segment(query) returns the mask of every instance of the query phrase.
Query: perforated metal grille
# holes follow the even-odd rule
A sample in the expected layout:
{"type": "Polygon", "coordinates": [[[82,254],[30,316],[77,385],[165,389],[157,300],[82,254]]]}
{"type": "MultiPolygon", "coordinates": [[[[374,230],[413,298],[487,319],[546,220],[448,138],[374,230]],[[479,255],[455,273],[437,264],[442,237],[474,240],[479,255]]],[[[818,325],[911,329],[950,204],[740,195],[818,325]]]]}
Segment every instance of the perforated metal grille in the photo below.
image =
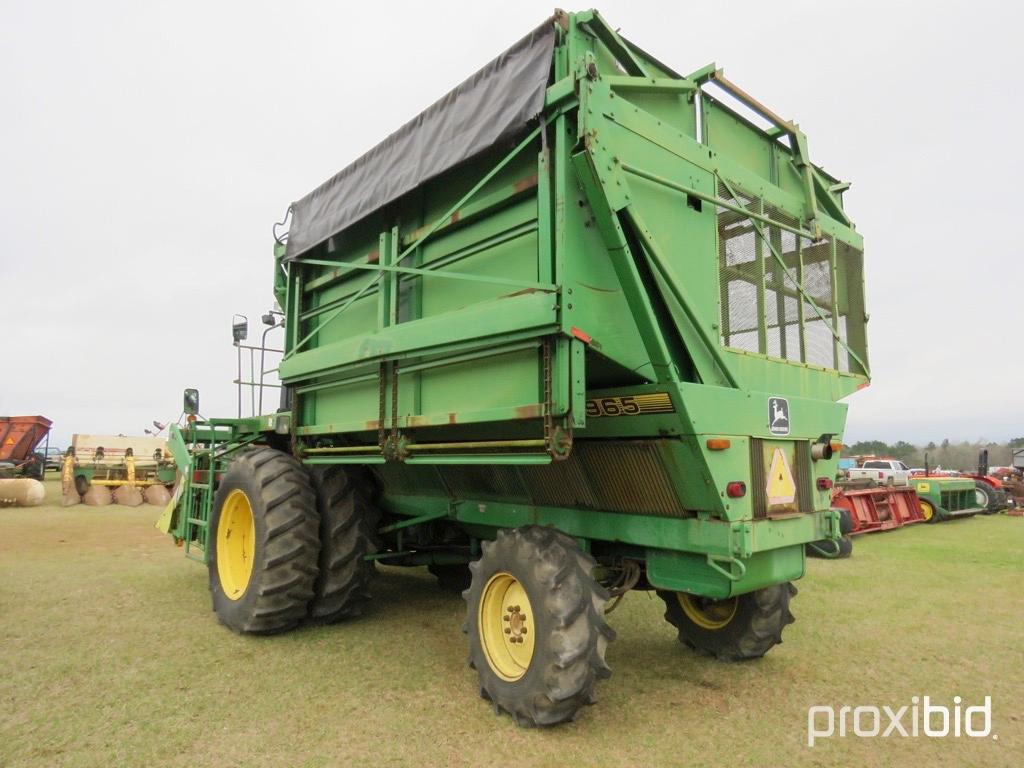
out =
{"type": "Polygon", "coordinates": [[[750,458],[753,514],[753,519],[764,519],[767,515],[766,472],[764,462],[764,444],[762,440],[753,437],[750,441],[750,458]]]}
{"type": "Polygon", "coordinates": [[[571,508],[577,508],[666,517],[684,517],[688,515],[680,503],[673,479],[661,457],[662,449],[656,441],[580,441],[576,442],[568,460],[540,466],[476,465],[416,466],[404,464],[380,465],[375,471],[388,492],[400,495],[450,495],[456,498],[490,500],[571,508]]]}
{"type": "Polygon", "coordinates": [[[720,181],[718,187],[719,197],[752,213],[767,217],[772,223],[754,223],[751,217],[718,205],[717,211],[720,289],[720,340],[724,346],[786,360],[846,371],[854,364],[843,344],[849,345],[863,360],[864,343],[861,253],[849,245],[826,236],[816,240],[800,237],[784,227],[800,228],[797,219],[732,185],[737,197],[720,181]]]}

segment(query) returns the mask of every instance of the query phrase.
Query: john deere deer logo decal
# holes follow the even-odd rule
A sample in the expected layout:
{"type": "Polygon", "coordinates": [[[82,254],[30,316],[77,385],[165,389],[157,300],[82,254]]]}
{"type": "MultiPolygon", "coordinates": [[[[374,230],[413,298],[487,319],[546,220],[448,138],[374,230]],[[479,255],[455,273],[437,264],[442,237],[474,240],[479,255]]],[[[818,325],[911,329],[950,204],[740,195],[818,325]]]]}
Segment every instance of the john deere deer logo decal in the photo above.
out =
{"type": "Polygon", "coordinates": [[[785,398],[777,397],[771,397],[768,402],[769,418],[769,431],[774,435],[788,435],[790,432],[789,408],[788,402],[785,398]]]}

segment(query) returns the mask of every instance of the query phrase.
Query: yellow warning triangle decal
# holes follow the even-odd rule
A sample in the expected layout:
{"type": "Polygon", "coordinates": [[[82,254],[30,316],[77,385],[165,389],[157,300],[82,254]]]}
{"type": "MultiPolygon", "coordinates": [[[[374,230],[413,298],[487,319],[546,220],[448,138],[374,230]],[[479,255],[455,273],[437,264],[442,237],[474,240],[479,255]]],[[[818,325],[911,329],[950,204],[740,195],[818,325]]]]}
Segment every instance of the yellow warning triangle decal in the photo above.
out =
{"type": "Polygon", "coordinates": [[[768,479],[766,488],[769,506],[788,504],[795,501],[796,488],[795,483],[785,452],[780,448],[775,447],[768,473],[768,479]]]}

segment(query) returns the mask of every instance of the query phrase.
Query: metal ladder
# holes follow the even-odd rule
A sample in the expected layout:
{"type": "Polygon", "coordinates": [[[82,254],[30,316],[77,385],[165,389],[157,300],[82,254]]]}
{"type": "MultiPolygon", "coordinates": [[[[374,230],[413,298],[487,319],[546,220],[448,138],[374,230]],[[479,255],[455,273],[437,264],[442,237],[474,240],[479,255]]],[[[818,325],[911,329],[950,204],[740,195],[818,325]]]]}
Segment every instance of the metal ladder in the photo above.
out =
{"type": "Polygon", "coordinates": [[[191,475],[190,491],[182,501],[181,513],[185,521],[183,543],[185,557],[205,563],[208,549],[209,523],[212,512],[214,492],[214,481],[216,474],[224,469],[223,462],[217,455],[217,446],[213,445],[209,449],[193,454],[193,460],[188,469],[191,475]],[[206,481],[195,482],[197,476],[206,481]],[[207,467],[198,466],[204,463],[207,467]]]}

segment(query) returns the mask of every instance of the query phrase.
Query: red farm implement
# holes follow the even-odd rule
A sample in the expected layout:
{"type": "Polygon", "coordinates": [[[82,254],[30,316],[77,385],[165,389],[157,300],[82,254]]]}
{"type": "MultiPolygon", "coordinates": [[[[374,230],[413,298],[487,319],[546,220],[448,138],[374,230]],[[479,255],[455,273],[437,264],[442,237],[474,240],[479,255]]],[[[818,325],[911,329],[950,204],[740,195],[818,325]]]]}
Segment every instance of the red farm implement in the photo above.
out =
{"type": "Polygon", "coordinates": [[[851,535],[892,529],[915,523],[924,522],[921,506],[915,490],[911,487],[880,486],[864,488],[838,488],[833,492],[832,507],[848,511],[852,524],[851,535]]]}
{"type": "Polygon", "coordinates": [[[21,475],[42,479],[45,468],[45,455],[36,453],[35,449],[48,437],[52,422],[41,416],[0,416],[0,477],[10,477],[21,475]]]}

